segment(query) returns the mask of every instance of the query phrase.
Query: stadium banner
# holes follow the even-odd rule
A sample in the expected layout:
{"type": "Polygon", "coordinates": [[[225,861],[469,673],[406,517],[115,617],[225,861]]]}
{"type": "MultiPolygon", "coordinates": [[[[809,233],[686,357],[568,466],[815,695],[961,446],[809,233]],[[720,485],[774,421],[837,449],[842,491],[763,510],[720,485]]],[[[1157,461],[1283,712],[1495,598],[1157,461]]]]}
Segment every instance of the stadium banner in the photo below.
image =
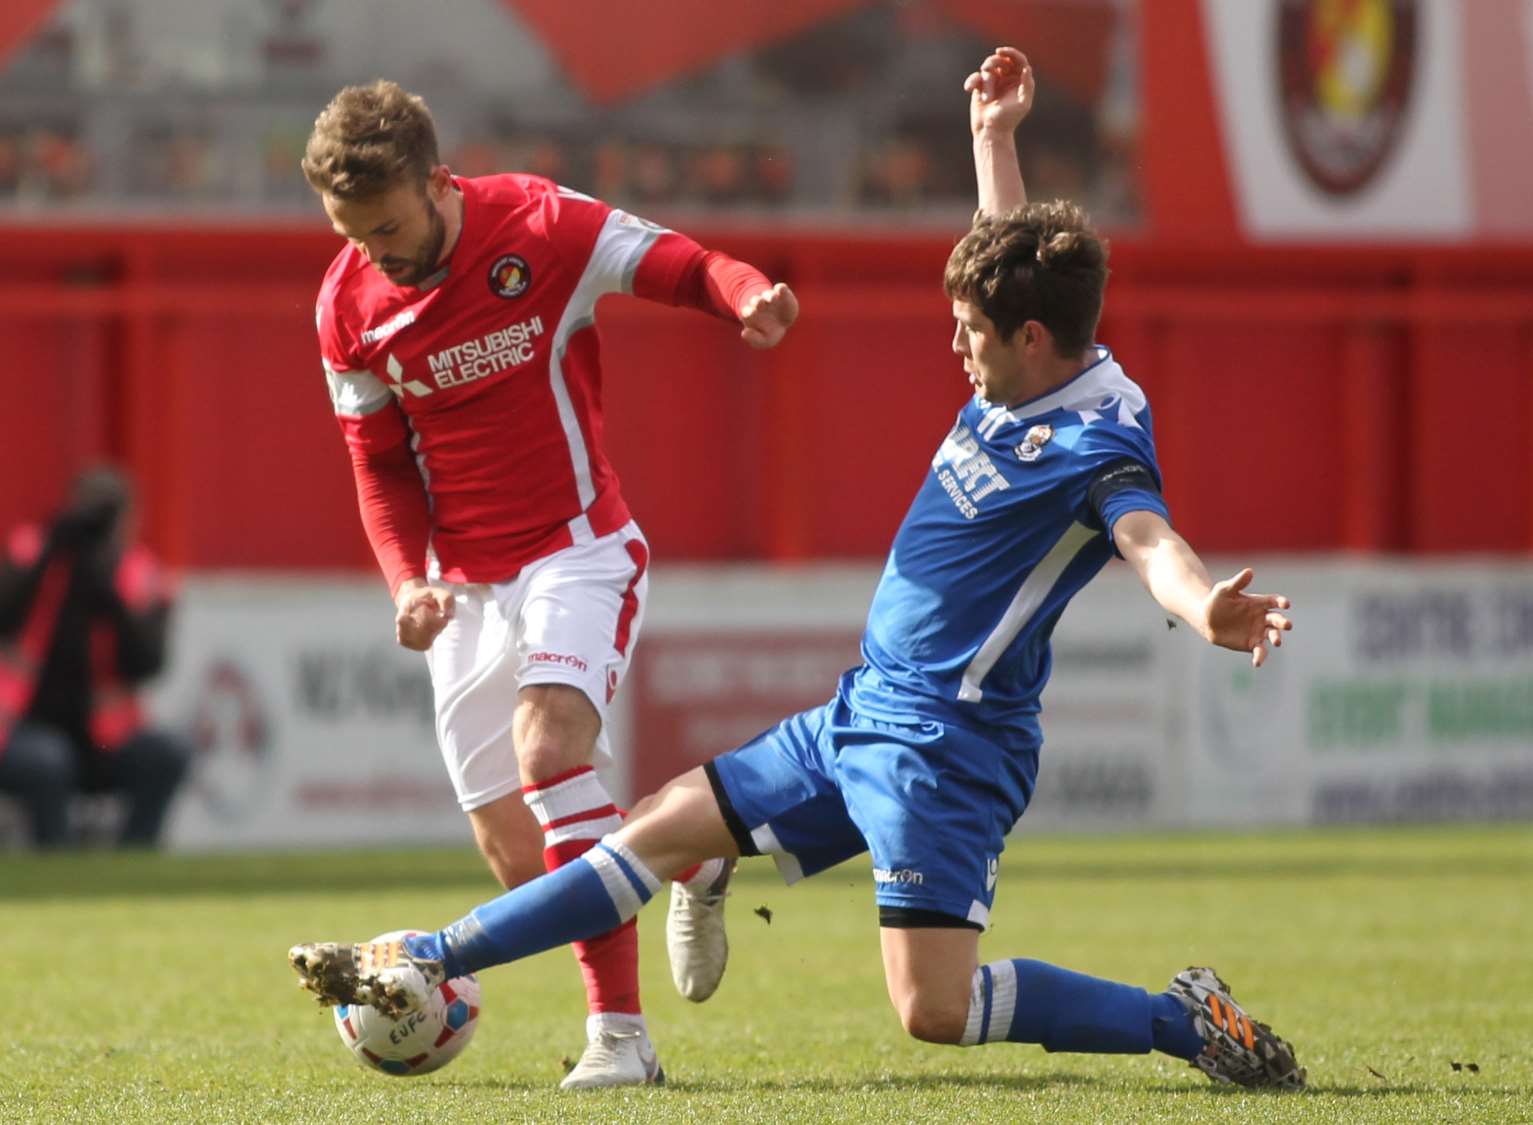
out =
{"type": "Polygon", "coordinates": [[[1525,204],[1533,184],[1533,4],[1526,0],[1364,0],[1345,4],[1321,0],[1201,0],[1214,100],[1238,215],[1245,234],[1257,240],[1400,239],[1416,242],[1533,235],[1533,212],[1525,204]]]}
{"type": "Polygon", "coordinates": [[[1189,824],[1303,823],[1320,824],[1533,818],[1533,568],[1523,562],[1455,564],[1366,563],[1259,567],[1259,585],[1291,593],[1297,632],[1290,647],[1259,673],[1208,649],[1197,654],[1195,676],[1185,686],[1188,719],[1186,807],[1178,821],[1189,824]]]}
{"type": "MultiPolygon", "coordinates": [[[[1030,831],[1366,823],[1533,818],[1533,566],[1512,562],[1416,563],[1257,559],[1256,589],[1290,594],[1298,629],[1261,671],[1168,621],[1124,566],[1114,564],[1074,600],[1055,632],[1053,677],[1043,699],[1045,743],[1037,793],[1023,824],[1030,831]]],[[[179,604],[171,668],[152,698],[157,718],[191,736],[198,750],[192,778],[173,810],[168,840],[177,849],[471,842],[435,747],[430,684],[422,659],[394,644],[389,603],[372,580],[191,578],[179,604]]],[[[610,715],[617,760],[606,779],[624,803],[832,694],[839,673],[856,662],[861,624],[880,572],[873,566],[657,568],[636,658],[610,715]]]]}
{"type": "Polygon", "coordinates": [[[167,846],[180,849],[473,842],[437,751],[431,685],[422,656],[399,648],[394,639],[391,601],[374,580],[251,578],[188,579],[177,605],[169,670],[151,700],[156,718],[188,735],[196,747],[195,767],[167,825],[167,846]]]}

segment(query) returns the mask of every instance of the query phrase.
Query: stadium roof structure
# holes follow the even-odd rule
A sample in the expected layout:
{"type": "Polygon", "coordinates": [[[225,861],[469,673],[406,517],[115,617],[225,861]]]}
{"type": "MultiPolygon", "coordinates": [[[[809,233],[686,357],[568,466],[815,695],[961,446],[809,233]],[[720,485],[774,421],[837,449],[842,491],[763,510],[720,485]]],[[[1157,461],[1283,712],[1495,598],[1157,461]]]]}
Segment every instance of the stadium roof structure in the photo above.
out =
{"type": "Polygon", "coordinates": [[[15,51],[30,39],[56,7],[59,0],[7,0],[6,4],[0,6],[0,66],[4,65],[15,51]]]}
{"type": "MultiPolygon", "coordinates": [[[[501,0],[507,8],[534,29],[577,87],[598,104],[613,104],[713,64],[733,54],[775,44],[841,16],[872,6],[878,0],[779,0],[771,6],[730,5],[723,14],[716,0],[648,0],[642,5],[615,5],[608,0],[501,0]]],[[[927,11],[1001,42],[1023,42],[1049,61],[1050,77],[1089,97],[1096,93],[1103,79],[1107,40],[1115,14],[1110,4],[1086,4],[1069,0],[930,0],[927,11]]],[[[0,8],[0,66],[38,31],[63,0],[7,0],[0,8]]]]}
{"type": "MultiPolygon", "coordinates": [[[[615,6],[608,0],[502,0],[536,30],[576,85],[598,104],[616,102],[706,66],[732,54],[771,45],[843,15],[871,6],[876,0],[780,0],[769,6],[730,5],[724,17],[716,0],[648,0],[644,5],[615,6]]],[[[1021,42],[1049,61],[1050,78],[1092,97],[1104,79],[1106,46],[1116,12],[1111,4],[1082,4],[1076,0],[933,0],[925,6],[930,16],[943,17],[1002,43],[1021,42]]]]}

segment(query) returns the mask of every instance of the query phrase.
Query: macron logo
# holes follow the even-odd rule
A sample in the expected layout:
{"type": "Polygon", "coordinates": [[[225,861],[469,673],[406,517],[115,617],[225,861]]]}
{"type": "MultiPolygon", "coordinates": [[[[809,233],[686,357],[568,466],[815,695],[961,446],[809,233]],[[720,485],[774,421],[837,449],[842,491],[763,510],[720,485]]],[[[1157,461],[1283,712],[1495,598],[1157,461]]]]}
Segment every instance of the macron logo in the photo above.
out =
{"type": "Polygon", "coordinates": [[[370,344],[386,339],[405,327],[415,322],[416,316],[413,309],[406,309],[382,324],[363,331],[361,335],[361,343],[370,344]]]}
{"type": "Polygon", "coordinates": [[[563,654],[545,651],[541,651],[532,654],[527,658],[529,663],[547,663],[571,667],[583,672],[587,671],[588,665],[586,661],[573,654],[563,654]]]}

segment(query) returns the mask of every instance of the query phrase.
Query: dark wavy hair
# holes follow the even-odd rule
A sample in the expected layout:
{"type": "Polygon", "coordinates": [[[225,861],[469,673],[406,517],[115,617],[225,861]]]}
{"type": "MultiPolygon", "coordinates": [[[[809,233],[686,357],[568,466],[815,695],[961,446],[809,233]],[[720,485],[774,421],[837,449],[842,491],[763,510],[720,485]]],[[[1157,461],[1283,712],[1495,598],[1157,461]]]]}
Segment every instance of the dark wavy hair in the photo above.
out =
{"type": "Polygon", "coordinates": [[[1036,320],[1048,328],[1060,356],[1076,356],[1093,342],[1102,307],[1108,272],[1108,247],[1091,226],[1088,216],[1078,205],[1065,201],[1031,203],[1000,216],[979,215],[969,233],[952,250],[943,277],[948,297],[975,305],[993,322],[1003,342],[1027,321],[1036,320]]]}

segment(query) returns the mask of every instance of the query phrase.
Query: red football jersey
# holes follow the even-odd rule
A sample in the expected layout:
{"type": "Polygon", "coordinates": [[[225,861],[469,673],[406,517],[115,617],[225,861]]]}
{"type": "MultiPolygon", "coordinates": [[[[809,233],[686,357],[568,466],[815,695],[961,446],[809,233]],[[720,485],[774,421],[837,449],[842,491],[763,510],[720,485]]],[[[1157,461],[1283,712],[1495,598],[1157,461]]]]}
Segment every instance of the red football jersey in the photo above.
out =
{"type": "Polygon", "coordinates": [[[349,245],[338,254],[322,283],[317,312],[320,347],[335,410],[351,452],[367,531],[392,589],[404,578],[425,573],[426,533],[447,582],[492,582],[510,579],[529,561],[620,528],[631,518],[602,447],[601,380],[593,309],[603,294],[638,291],[645,297],[722,309],[681,289],[684,279],[699,277],[708,255],[695,242],[539,177],[509,174],[455,181],[463,197],[463,226],[444,279],[425,289],[396,286],[372,268],[362,251],[349,245]],[[419,486],[385,483],[371,468],[405,456],[408,443],[430,510],[425,516],[419,486]]]}

